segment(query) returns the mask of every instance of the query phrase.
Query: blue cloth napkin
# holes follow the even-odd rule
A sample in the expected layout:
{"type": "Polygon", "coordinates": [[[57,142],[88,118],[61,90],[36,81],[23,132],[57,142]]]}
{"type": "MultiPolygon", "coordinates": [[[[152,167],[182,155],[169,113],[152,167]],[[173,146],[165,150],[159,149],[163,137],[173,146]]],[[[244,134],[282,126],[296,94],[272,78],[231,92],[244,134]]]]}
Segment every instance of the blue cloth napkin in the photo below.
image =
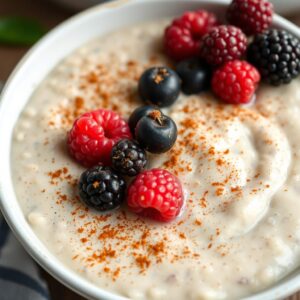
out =
{"type": "Polygon", "coordinates": [[[47,286],[41,278],[39,274],[37,265],[35,263],[19,243],[11,232],[7,224],[0,213],[0,300],[48,300],[50,298],[47,286]]]}

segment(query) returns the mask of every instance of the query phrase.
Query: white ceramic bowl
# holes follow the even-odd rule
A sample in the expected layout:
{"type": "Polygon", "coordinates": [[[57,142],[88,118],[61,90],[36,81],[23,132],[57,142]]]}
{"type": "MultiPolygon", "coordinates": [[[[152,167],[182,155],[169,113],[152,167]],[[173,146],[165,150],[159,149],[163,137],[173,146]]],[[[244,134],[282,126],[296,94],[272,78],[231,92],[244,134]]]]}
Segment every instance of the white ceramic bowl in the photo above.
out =
{"type": "MultiPolygon", "coordinates": [[[[41,81],[57,63],[75,49],[95,37],[100,36],[108,32],[131,24],[180,14],[184,11],[190,9],[204,8],[213,11],[218,14],[222,14],[226,7],[227,1],[221,0],[122,0],[95,7],[76,16],[59,26],[44,37],[38,44],[34,46],[18,65],[12,74],[6,85],[1,96],[0,117],[0,139],[1,143],[0,152],[0,202],[2,211],[7,221],[17,237],[34,259],[50,273],[64,284],[86,297],[92,299],[118,300],[124,298],[105,291],[84,279],[69,269],[55,257],[51,254],[34,233],[26,221],[16,198],[13,186],[10,165],[11,142],[14,126],[20,114],[36,87],[41,81]]],[[[300,268],[275,285],[262,292],[247,298],[249,300],[269,300],[280,299],[300,289],[300,268]]],[[[273,25],[280,28],[285,28],[300,38],[300,29],[279,16],[275,16],[273,25]]]]}

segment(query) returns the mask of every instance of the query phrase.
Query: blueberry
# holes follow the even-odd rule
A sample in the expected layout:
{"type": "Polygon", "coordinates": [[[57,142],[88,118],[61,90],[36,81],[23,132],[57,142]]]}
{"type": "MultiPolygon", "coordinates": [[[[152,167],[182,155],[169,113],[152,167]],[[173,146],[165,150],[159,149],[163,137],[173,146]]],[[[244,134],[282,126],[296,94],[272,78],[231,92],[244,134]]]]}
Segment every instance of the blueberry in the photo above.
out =
{"type": "Polygon", "coordinates": [[[177,65],[176,70],[177,74],[178,74],[182,81],[182,90],[186,95],[196,94],[208,89],[209,89],[210,85],[211,75],[211,71],[208,65],[198,60],[198,59],[194,58],[182,61],[177,65]]]}
{"type": "Polygon", "coordinates": [[[149,105],[145,105],[147,106],[142,106],[135,109],[130,116],[128,123],[128,124],[133,135],[137,124],[140,119],[145,116],[148,115],[155,110],[161,111],[157,108],[157,107],[149,105]]]}
{"type": "Polygon", "coordinates": [[[154,67],[145,71],[140,78],[138,87],[140,96],[143,101],[147,103],[151,103],[160,107],[166,107],[172,105],[177,99],[180,93],[181,81],[178,75],[171,69],[167,67],[154,67]]]}
{"type": "Polygon", "coordinates": [[[156,110],[147,115],[141,118],[137,124],[135,130],[135,136],[141,147],[150,152],[155,153],[163,153],[171,149],[176,141],[177,137],[177,127],[175,123],[172,119],[167,116],[162,114],[159,110],[156,110]]]}

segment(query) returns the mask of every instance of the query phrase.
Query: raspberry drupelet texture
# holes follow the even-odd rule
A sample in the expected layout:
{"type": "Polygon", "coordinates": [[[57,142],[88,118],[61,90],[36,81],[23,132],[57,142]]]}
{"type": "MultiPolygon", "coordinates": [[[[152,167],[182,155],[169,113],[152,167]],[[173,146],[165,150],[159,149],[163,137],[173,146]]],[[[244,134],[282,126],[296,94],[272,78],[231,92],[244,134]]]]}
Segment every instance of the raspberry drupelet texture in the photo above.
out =
{"type": "Polygon", "coordinates": [[[169,172],[162,169],[152,169],[140,173],[132,183],[128,189],[127,202],[130,210],[142,216],[156,220],[165,222],[170,221],[176,217],[180,213],[184,200],[182,187],[179,179],[169,172]]]}
{"type": "Polygon", "coordinates": [[[113,168],[123,175],[135,176],[142,171],[145,167],[147,163],[147,156],[145,151],[135,142],[127,139],[123,139],[118,142],[112,149],[112,162],[113,168]]]}
{"type": "Polygon", "coordinates": [[[233,0],[229,6],[227,13],[227,19],[229,23],[234,25],[242,29],[245,34],[250,35],[260,33],[269,28],[272,22],[273,14],[273,4],[266,0],[233,0]]]}
{"type": "Polygon", "coordinates": [[[113,146],[121,139],[126,138],[131,139],[131,133],[128,124],[116,113],[112,111],[103,109],[99,109],[91,112],[85,113],[75,120],[72,128],[69,132],[67,141],[70,153],[78,162],[87,167],[90,167],[100,163],[104,165],[111,165],[111,151],[113,146]]]}
{"type": "Polygon", "coordinates": [[[224,101],[231,104],[244,104],[250,102],[254,94],[259,81],[260,81],[260,75],[256,68],[251,65],[245,61],[239,61],[238,60],[234,61],[228,62],[218,69],[215,72],[212,79],[212,88],[215,94],[221,98],[224,101]]]}
{"type": "Polygon", "coordinates": [[[247,46],[247,39],[244,33],[238,28],[233,26],[221,25],[222,26],[217,26],[211,29],[207,34],[203,36],[201,44],[200,51],[201,56],[205,59],[208,64],[215,65],[219,65],[224,63],[228,61],[234,60],[239,58],[243,55],[246,50],[247,46]]]}
{"type": "Polygon", "coordinates": [[[270,29],[261,34],[256,35],[253,41],[249,46],[247,53],[248,61],[254,65],[259,71],[264,81],[273,85],[277,86],[281,84],[286,84],[290,83],[292,79],[298,76],[300,72],[300,40],[290,33],[284,30],[270,29]]]}
{"type": "Polygon", "coordinates": [[[165,50],[168,56],[177,61],[178,61],[198,55],[200,42],[201,37],[209,31],[213,26],[217,25],[217,20],[215,15],[204,10],[193,11],[184,13],[180,18],[173,20],[172,24],[166,28],[165,32],[164,41],[165,50]]]}
{"type": "Polygon", "coordinates": [[[109,167],[100,166],[96,166],[87,170],[81,175],[79,182],[79,194],[82,201],[87,205],[97,210],[104,211],[110,210],[120,206],[124,199],[126,187],[126,183],[122,177],[109,167]]]}

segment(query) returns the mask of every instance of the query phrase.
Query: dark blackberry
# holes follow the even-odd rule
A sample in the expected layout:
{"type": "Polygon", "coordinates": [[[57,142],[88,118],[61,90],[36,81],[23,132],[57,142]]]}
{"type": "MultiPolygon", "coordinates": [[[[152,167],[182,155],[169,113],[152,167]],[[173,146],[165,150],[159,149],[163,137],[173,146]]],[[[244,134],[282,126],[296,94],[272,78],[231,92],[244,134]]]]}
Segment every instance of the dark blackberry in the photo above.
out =
{"type": "Polygon", "coordinates": [[[97,210],[101,211],[105,211],[113,209],[119,206],[123,202],[125,194],[126,186],[124,179],[113,170],[109,167],[99,166],[99,165],[89,169],[82,173],[79,182],[79,194],[82,201],[87,205],[97,210]]]}
{"type": "Polygon", "coordinates": [[[145,167],[147,163],[147,158],[146,153],[138,144],[133,141],[127,139],[123,139],[114,146],[112,150],[112,162],[113,168],[117,170],[120,174],[131,176],[135,176],[142,171],[145,167]]]}
{"type": "Polygon", "coordinates": [[[249,45],[247,55],[249,62],[253,64],[259,71],[264,81],[276,86],[283,84],[287,84],[300,73],[300,42],[295,36],[284,30],[270,29],[261,34],[256,35],[252,43],[249,45]]]}

